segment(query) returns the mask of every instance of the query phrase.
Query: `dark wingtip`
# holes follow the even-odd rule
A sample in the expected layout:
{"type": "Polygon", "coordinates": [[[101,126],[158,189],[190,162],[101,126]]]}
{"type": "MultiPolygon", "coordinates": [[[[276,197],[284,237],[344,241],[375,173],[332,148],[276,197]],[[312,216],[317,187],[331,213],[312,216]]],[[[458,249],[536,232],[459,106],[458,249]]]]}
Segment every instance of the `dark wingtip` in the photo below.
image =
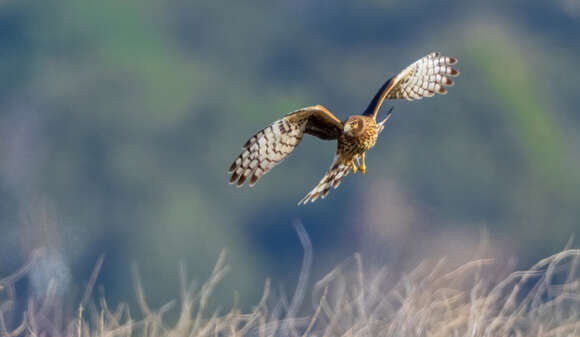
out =
{"type": "Polygon", "coordinates": [[[236,162],[237,162],[237,158],[236,161],[234,161],[230,166],[228,170],[228,173],[232,173],[236,168],[237,166],[236,162]]]}
{"type": "Polygon", "coordinates": [[[247,175],[241,175],[238,180],[237,182],[237,186],[240,187],[243,185],[247,178],[247,175]]]}
{"type": "Polygon", "coordinates": [[[232,174],[230,178],[229,183],[232,184],[239,178],[239,175],[235,172],[233,173],[232,174]]]}
{"type": "Polygon", "coordinates": [[[251,187],[255,185],[259,178],[256,174],[253,174],[250,180],[250,182],[249,186],[251,187]]]}
{"type": "Polygon", "coordinates": [[[458,59],[453,57],[449,57],[449,64],[452,65],[457,63],[458,61],[458,59]]]}

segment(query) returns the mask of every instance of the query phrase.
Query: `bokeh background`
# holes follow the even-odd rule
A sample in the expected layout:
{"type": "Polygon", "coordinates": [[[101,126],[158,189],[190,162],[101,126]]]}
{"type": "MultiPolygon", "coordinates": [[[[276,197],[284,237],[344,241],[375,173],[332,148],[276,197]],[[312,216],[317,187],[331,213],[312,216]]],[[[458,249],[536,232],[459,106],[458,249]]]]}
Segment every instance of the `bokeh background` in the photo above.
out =
{"type": "Polygon", "coordinates": [[[292,293],[303,254],[292,223],[302,222],[314,243],[314,279],[359,250],[367,264],[387,265],[396,270],[412,267],[422,260],[444,257],[459,261],[481,255],[503,258],[516,257],[522,267],[563,248],[571,237],[580,233],[580,106],[578,61],[580,57],[580,4],[577,0],[481,2],[451,1],[242,1],[146,0],[56,1],[2,0],[0,8],[0,276],[16,270],[38,247],[44,247],[43,261],[23,289],[29,293],[44,291],[49,279],[56,279],[63,295],[79,293],[99,255],[106,254],[99,281],[112,302],[134,298],[130,266],[136,264],[152,304],[158,305],[178,296],[178,263],[181,259],[200,281],[208,274],[221,249],[228,248],[231,273],[219,290],[217,301],[230,301],[236,289],[242,305],[256,302],[266,276],[292,293]],[[384,80],[432,50],[458,58],[461,75],[448,95],[415,102],[388,102],[396,111],[375,148],[367,155],[368,175],[349,176],[328,198],[302,208],[295,205],[319,180],[332,160],[335,144],[306,138],[292,156],[251,189],[228,186],[226,170],[249,136],[286,113],[306,105],[323,104],[342,119],[363,110],[384,80]]]}

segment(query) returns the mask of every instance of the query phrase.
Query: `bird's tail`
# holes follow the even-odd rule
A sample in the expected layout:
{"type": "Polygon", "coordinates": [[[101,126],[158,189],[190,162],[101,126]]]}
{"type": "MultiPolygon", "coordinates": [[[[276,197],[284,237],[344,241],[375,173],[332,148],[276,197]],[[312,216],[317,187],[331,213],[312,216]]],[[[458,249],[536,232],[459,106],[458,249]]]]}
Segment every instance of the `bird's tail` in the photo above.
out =
{"type": "Polygon", "coordinates": [[[393,109],[395,107],[392,107],[388,110],[387,115],[382,121],[377,124],[377,134],[379,134],[383,131],[385,123],[391,118],[393,109]]]}
{"type": "Polygon", "coordinates": [[[341,181],[344,177],[348,175],[351,169],[351,162],[345,163],[344,161],[340,160],[338,156],[335,156],[333,163],[328,171],[312,191],[309,192],[303,199],[299,201],[298,205],[306,204],[307,203],[316,201],[320,196],[323,200],[332,188],[336,188],[340,185],[341,181]]]}

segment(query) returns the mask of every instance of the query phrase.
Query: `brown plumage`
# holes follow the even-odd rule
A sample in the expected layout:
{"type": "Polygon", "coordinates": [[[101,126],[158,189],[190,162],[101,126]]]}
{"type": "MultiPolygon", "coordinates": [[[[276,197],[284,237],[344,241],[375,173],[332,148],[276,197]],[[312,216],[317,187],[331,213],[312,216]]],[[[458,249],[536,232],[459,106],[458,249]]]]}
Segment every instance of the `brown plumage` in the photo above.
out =
{"type": "Polygon", "coordinates": [[[344,123],[344,131],[339,137],[337,141],[337,150],[335,158],[329,170],[313,190],[306,195],[299,203],[298,205],[316,201],[319,197],[324,198],[329,192],[331,188],[336,188],[340,185],[341,181],[351,170],[356,174],[357,168],[355,161],[362,159],[362,164],[358,167],[364,175],[366,172],[366,167],[364,159],[364,153],[375,145],[378,135],[382,130],[386,121],[390,118],[392,111],[392,107],[382,122],[377,124],[374,117],[361,115],[349,117],[344,123]]]}
{"type": "Polygon", "coordinates": [[[386,118],[379,123],[375,121],[383,100],[388,99],[403,99],[412,100],[432,96],[436,93],[447,94],[445,86],[453,86],[453,82],[449,77],[459,76],[459,72],[450,66],[458,61],[454,58],[441,56],[437,53],[431,53],[412,64],[384,83],[362,115],[355,115],[342,122],[323,106],[317,105],[297,110],[276,121],[250,138],[243,147],[241,153],[231,165],[229,169],[231,183],[241,187],[249,178],[249,185],[253,186],[261,176],[265,174],[289,155],[300,142],[305,133],[324,140],[337,140],[337,152],[329,170],[312,191],[305,196],[298,204],[304,204],[326,196],[332,188],[337,188],[343,179],[350,171],[357,172],[355,161],[362,162],[358,168],[363,174],[366,172],[365,153],[375,145],[378,136],[383,129],[386,121],[390,118],[392,109],[387,114],[386,118]]]}

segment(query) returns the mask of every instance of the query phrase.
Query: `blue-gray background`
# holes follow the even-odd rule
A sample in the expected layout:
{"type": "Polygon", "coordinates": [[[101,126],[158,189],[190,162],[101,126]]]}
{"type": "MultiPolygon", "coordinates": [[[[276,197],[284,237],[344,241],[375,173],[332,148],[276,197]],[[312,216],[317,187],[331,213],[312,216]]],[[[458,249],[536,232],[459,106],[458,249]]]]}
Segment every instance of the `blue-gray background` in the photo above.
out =
{"type": "Polygon", "coordinates": [[[158,304],[178,296],[178,261],[183,258],[192,274],[203,280],[223,248],[227,248],[232,269],[219,294],[226,302],[237,289],[243,304],[255,301],[267,276],[292,291],[303,254],[292,224],[300,220],[312,238],[315,256],[314,273],[317,277],[358,250],[369,264],[388,264],[395,269],[412,267],[422,259],[444,257],[460,261],[481,254],[480,241],[488,242],[486,255],[502,257],[517,256],[521,267],[562,248],[573,234],[580,234],[580,106],[578,61],[580,57],[580,2],[573,0],[485,2],[445,1],[230,1],[154,0],[51,1],[3,0],[0,4],[0,274],[5,275],[20,266],[37,247],[45,247],[45,260],[27,289],[41,292],[47,278],[56,277],[64,289],[79,289],[100,254],[106,254],[99,282],[114,301],[133,298],[130,264],[137,263],[151,302],[158,304]],[[288,112],[307,105],[323,104],[341,119],[363,110],[382,82],[410,63],[433,50],[458,58],[461,75],[448,95],[415,102],[391,102],[396,112],[375,148],[367,155],[368,175],[349,176],[328,198],[303,208],[295,205],[319,180],[332,160],[335,144],[309,138],[284,162],[252,188],[237,189],[227,184],[226,170],[248,136],[288,112]]]}

